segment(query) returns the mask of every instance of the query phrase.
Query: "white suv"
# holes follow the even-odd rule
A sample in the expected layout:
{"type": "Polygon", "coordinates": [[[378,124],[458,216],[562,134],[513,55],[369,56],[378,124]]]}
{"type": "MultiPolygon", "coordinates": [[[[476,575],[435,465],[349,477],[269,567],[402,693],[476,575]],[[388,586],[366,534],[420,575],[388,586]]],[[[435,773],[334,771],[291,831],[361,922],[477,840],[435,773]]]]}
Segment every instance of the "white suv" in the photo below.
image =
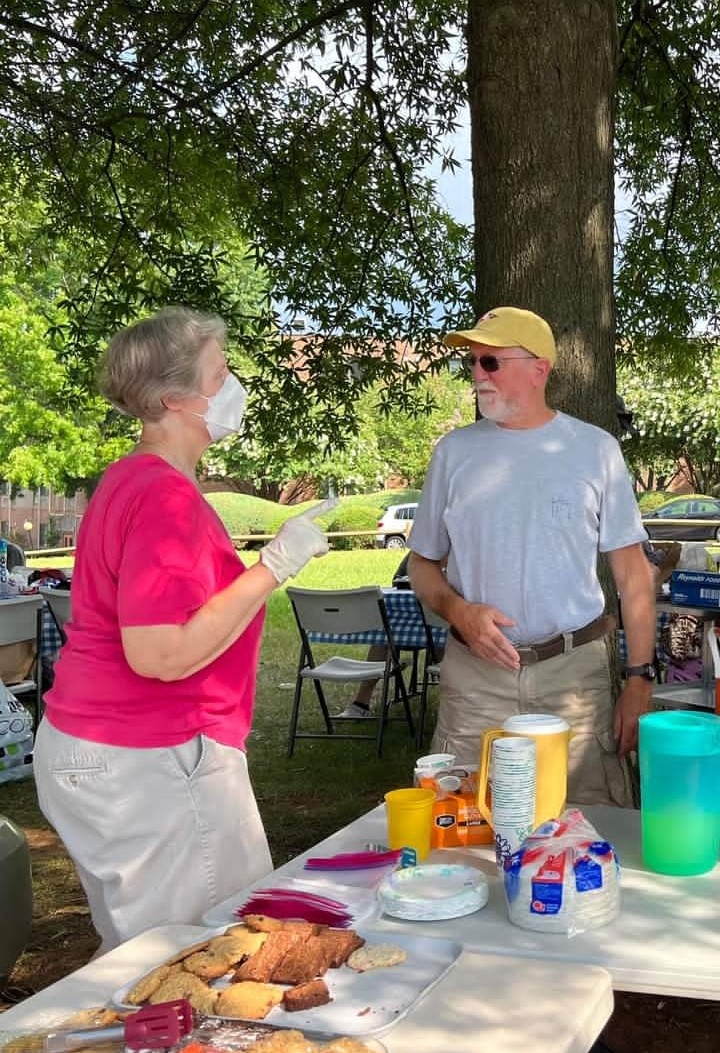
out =
{"type": "Polygon", "coordinates": [[[387,508],[378,522],[377,527],[378,532],[375,541],[375,545],[380,548],[397,549],[405,548],[414,518],[418,502],[399,505],[392,505],[387,508]]]}

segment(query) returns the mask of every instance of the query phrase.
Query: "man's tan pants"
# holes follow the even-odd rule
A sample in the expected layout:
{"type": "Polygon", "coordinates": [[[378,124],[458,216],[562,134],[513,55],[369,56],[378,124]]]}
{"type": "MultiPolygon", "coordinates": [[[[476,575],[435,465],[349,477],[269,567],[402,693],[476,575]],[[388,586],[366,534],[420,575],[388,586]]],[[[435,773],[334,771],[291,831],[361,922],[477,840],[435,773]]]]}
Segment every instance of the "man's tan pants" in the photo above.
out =
{"type": "Polygon", "coordinates": [[[500,727],[509,716],[527,713],[549,713],[565,718],[574,734],[570,743],[568,801],[577,804],[608,804],[633,807],[631,783],[626,763],[618,759],[613,731],[612,693],[606,644],[603,638],[581,646],[566,654],[510,672],[475,656],[464,646],[449,635],[446,656],[440,667],[440,701],[437,724],[431,746],[431,751],[455,753],[458,764],[477,766],[482,736],[487,729],[500,727]]]}

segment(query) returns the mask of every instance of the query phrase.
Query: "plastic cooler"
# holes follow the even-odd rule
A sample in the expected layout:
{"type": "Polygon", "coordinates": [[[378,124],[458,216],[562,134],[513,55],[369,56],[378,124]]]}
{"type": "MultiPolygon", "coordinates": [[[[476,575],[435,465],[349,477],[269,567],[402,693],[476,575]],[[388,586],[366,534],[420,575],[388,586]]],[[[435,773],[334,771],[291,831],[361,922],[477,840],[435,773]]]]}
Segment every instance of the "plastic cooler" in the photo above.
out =
{"type": "Polygon", "coordinates": [[[2,918],[0,925],[0,983],[8,977],[17,959],[26,946],[30,933],[32,919],[33,899],[29,850],[25,836],[20,829],[5,816],[0,815],[0,914],[2,918]]]}

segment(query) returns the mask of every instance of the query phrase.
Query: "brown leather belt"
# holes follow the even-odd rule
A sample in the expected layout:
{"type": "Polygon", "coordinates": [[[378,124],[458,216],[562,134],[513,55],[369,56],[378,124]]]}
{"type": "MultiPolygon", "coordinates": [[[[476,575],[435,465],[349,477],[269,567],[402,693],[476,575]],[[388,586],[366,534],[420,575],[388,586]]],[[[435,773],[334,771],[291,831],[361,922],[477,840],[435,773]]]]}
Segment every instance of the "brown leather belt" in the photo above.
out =
{"type": "MultiPolygon", "coordinates": [[[[516,648],[520,657],[521,666],[532,665],[566,653],[582,645],[605,636],[617,626],[614,616],[602,615],[587,625],[575,631],[557,635],[547,640],[530,645],[523,645],[516,648]]],[[[467,647],[466,641],[455,627],[451,625],[450,630],[451,636],[467,647]]]]}

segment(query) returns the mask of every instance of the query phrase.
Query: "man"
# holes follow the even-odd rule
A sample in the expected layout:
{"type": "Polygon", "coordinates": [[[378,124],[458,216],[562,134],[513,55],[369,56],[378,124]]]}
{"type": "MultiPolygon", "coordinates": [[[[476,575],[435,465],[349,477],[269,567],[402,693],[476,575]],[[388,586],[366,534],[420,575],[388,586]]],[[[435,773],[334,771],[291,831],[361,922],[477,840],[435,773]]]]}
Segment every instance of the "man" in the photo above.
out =
{"type": "Polygon", "coordinates": [[[476,764],[482,733],[515,713],[550,712],[566,718],[572,729],[568,799],[577,803],[633,804],[624,755],[636,748],[638,716],[649,709],[654,677],[655,615],[652,570],[641,546],[647,538],[618,443],[608,432],[551,409],[546,402],[545,387],[556,358],[555,340],[548,324],[533,312],[502,306],[485,314],[471,330],[447,334],[445,344],[466,347],[482,420],[444,436],[434,451],[410,537],[412,586],[421,598],[452,625],[441,676],[438,720],[431,751],[455,753],[460,763],[476,764]],[[597,551],[607,552],[621,602],[628,647],[627,679],[614,711],[605,637],[613,621],[603,616],[604,598],[596,570],[597,551]]]}

